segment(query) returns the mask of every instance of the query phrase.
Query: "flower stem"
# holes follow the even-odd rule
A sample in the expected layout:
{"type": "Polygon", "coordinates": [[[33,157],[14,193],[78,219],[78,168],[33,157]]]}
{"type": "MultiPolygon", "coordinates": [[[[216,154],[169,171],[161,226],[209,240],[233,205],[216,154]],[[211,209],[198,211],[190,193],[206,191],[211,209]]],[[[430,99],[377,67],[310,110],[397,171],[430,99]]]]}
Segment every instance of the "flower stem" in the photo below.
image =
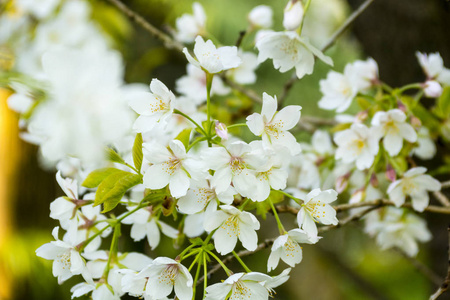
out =
{"type": "Polygon", "coordinates": [[[226,127],[228,128],[228,129],[236,127],[243,127],[245,126],[246,128],[247,124],[245,123],[236,123],[238,124],[234,124],[226,127]]]}
{"type": "Polygon", "coordinates": [[[114,231],[113,236],[110,247],[109,255],[108,256],[108,260],[104,270],[103,277],[107,279],[111,267],[111,263],[112,261],[116,262],[117,258],[118,245],[118,241],[121,234],[121,225],[119,221],[114,227],[114,231]]]}
{"type": "Polygon", "coordinates": [[[196,260],[193,262],[196,262],[198,260],[198,264],[197,269],[194,280],[193,285],[193,298],[191,299],[195,299],[196,292],[196,288],[198,279],[200,272],[203,261],[202,259],[197,259],[198,258],[202,257],[203,259],[204,253],[202,252],[197,256],[196,260]]]}
{"type": "Polygon", "coordinates": [[[173,113],[178,114],[184,117],[194,124],[201,132],[206,138],[209,138],[209,136],[203,128],[196,122],[190,117],[184,113],[178,110],[179,109],[174,109],[173,113]]]}
{"type": "Polygon", "coordinates": [[[279,192],[285,196],[295,201],[296,203],[300,204],[302,204],[300,203],[304,201],[295,197],[290,194],[280,190],[277,191],[279,192]]]}
{"type": "Polygon", "coordinates": [[[235,251],[232,251],[233,256],[234,256],[244,269],[247,273],[250,273],[251,271],[242,260],[235,251]]]}
{"type": "Polygon", "coordinates": [[[221,266],[224,270],[226,272],[227,276],[230,276],[232,273],[224,264],[215,254],[208,250],[205,251],[214,258],[221,266]]]}
{"type": "Polygon", "coordinates": [[[279,230],[282,235],[286,233],[286,231],[280,220],[275,207],[273,204],[273,202],[269,199],[268,201],[272,209],[275,219],[276,219],[279,230]]]}
{"type": "Polygon", "coordinates": [[[302,20],[300,26],[298,30],[299,36],[301,35],[302,30],[304,22],[305,17],[310,5],[311,1],[312,0],[307,0],[306,5],[305,3],[304,10],[302,20]]]}
{"type": "Polygon", "coordinates": [[[204,293],[203,297],[204,299],[206,295],[207,281],[208,274],[207,267],[207,263],[206,258],[207,256],[205,252],[203,255],[203,259],[204,275],[204,293]]]}

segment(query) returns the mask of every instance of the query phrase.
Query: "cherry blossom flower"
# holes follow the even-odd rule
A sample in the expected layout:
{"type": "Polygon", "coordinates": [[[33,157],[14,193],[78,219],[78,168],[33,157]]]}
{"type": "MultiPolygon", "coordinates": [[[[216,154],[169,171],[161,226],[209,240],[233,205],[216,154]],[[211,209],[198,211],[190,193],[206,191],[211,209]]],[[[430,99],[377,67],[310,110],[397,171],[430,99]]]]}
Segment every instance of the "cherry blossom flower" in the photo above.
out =
{"type": "Polygon", "coordinates": [[[228,46],[216,48],[216,46],[209,40],[205,42],[201,36],[197,36],[195,40],[194,53],[196,58],[192,57],[187,48],[182,49],[184,54],[185,54],[188,61],[195,66],[201,69],[210,74],[215,74],[220,72],[226,70],[238,67],[242,62],[240,58],[237,53],[237,47],[233,46],[233,47],[228,46]]]}
{"type": "Polygon", "coordinates": [[[421,127],[418,132],[418,135],[417,140],[418,146],[417,147],[413,149],[412,153],[421,159],[424,160],[432,159],[435,155],[437,150],[435,145],[431,137],[430,136],[429,130],[425,127],[421,127]]]}
{"type": "Polygon", "coordinates": [[[152,129],[159,122],[166,124],[168,118],[173,114],[173,103],[175,99],[174,95],[162,82],[157,79],[153,79],[150,84],[151,93],[143,92],[135,94],[129,101],[130,106],[139,116],[136,120],[133,126],[133,129],[138,132],[146,132],[152,129]]]}
{"type": "Polygon", "coordinates": [[[168,296],[172,292],[173,288],[178,299],[183,300],[191,300],[193,295],[193,279],[187,268],[177,261],[166,257],[158,257],[148,266],[138,273],[137,278],[148,278],[145,288],[145,294],[156,299],[161,299],[168,296]]]}
{"type": "Polygon", "coordinates": [[[299,27],[302,22],[304,14],[304,9],[302,1],[298,0],[290,0],[284,9],[284,12],[283,25],[286,30],[295,31],[299,27]]]}
{"type": "Polygon", "coordinates": [[[405,122],[406,120],[406,116],[404,112],[398,109],[393,109],[387,112],[380,111],[376,112],[372,120],[372,125],[375,126],[375,130],[379,130],[382,137],[383,135],[383,145],[386,150],[390,156],[395,156],[399,153],[402,148],[404,139],[412,143],[416,142],[417,138],[417,134],[413,127],[409,124],[405,122]]]}
{"type": "Polygon", "coordinates": [[[436,98],[440,97],[443,91],[443,89],[442,87],[437,81],[433,80],[429,80],[424,83],[424,92],[426,96],[432,98],[436,98]]]}
{"type": "Polygon", "coordinates": [[[438,52],[429,54],[419,53],[421,52],[416,52],[417,57],[420,65],[427,76],[427,80],[435,80],[442,84],[446,85],[450,85],[450,69],[445,68],[443,62],[442,58],[438,52]]]}
{"type": "Polygon", "coordinates": [[[36,250],[36,255],[48,260],[53,260],[53,275],[58,278],[58,283],[60,284],[75,275],[82,275],[85,280],[89,283],[93,283],[91,275],[86,267],[85,263],[79,252],[73,242],[74,239],[70,236],[64,241],[58,239],[59,227],[55,227],[52,232],[52,234],[55,240],[49,243],[43,245],[36,250]]]}
{"type": "Polygon", "coordinates": [[[321,99],[318,104],[320,108],[328,110],[336,110],[336,112],[343,112],[348,109],[358,92],[358,88],[345,72],[349,70],[348,66],[344,69],[344,74],[339,73],[334,71],[330,71],[327,76],[326,80],[320,80],[320,89],[323,95],[321,99]]]}
{"type": "Polygon", "coordinates": [[[428,242],[432,237],[430,232],[427,228],[426,221],[412,213],[408,213],[404,210],[393,207],[387,207],[382,211],[375,211],[368,214],[366,218],[366,224],[365,231],[369,234],[376,237],[377,244],[384,250],[395,247],[402,249],[406,254],[412,257],[417,255],[419,249],[417,242],[428,242]]]}
{"type": "Polygon", "coordinates": [[[261,300],[268,299],[269,295],[268,289],[261,284],[263,282],[269,281],[273,278],[265,274],[257,272],[252,272],[248,273],[236,273],[227,278],[224,282],[215,284],[207,287],[206,290],[207,294],[205,300],[214,300],[237,299],[255,299],[261,300]]]}
{"type": "Polygon", "coordinates": [[[240,240],[245,249],[252,251],[255,250],[257,246],[257,235],[255,231],[260,228],[260,223],[253,214],[247,212],[243,212],[233,206],[227,205],[220,205],[221,210],[215,212],[206,220],[204,225],[207,232],[218,228],[214,235],[214,242],[216,250],[223,255],[227,254],[234,250],[238,239],[240,240]]]}
{"type": "Polygon", "coordinates": [[[293,268],[297,264],[301,262],[302,258],[302,249],[299,244],[302,243],[313,244],[317,243],[320,237],[316,236],[310,236],[304,231],[300,229],[294,229],[278,237],[274,242],[272,246],[268,261],[267,267],[269,272],[277,267],[280,259],[293,268]]]}
{"type": "Polygon", "coordinates": [[[363,124],[354,123],[350,128],[336,133],[334,137],[334,140],[338,147],[335,154],[336,159],[341,159],[345,163],[350,163],[356,161],[356,165],[359,170],[362,170],[368,168],[373,164],[375,155],[377,155],[379,148],[380,133],[372,128],[369,128],[363,124]]]}
{"type": "Polygon", "coordinates": [[[190,177],[196,179],[199,175],[193,159],[187,156],[183,143],[178,140],[174,140],[169,143],[169,149],[155,142],[153,143],[144,143],[145,157],[152,165],[146,171],[143,178],[144,185],[148,188],[153,189],[159,189],[169,185],[169,189],[172,196],[178,198],[185,195],[190,185],[190,177]]]}
{"type": "MultiPolygon", "coordinates": [[[[230,70],[226,75],[229,76],[236,82],[242,84],[251,84],[256,82],[257,78],[255,72],[259,65],[258,60],[256,54],[249,52],[244,52],[241,50],[238,51],[238,56],[241,58],[242,62],[238,67],[230,70]]],[[[214,80],[213,83],[214,85],[214,80]]]]}
{"type": "Polygon", "coordinates": [[[318,57],[322,61],[330,65],[334,65],[330,57],[325,56],[322,52],[311,45],[307,39],[299,36],[297,32],[289,31],[284,32],[273,32],[265,34],[263,37],[257,40],[256,45],[259,51],[258,60],[260,63],[269,58],[273,59],[274,67],[283,73],[295,67],[297,77],[300,78],[307,74],[312,74],[314,66],[314,56],[318,57]]]}
{"type": "Polygon", "coordinates": [[[266,5],[258,5],[251,10],[248,15],[248,20],[252,26],[259,28],[268,28],[272,27],[273,19],[272,21],[273,15],[273,13],[272,8],[266,5]]]}
{"type": "Polygon", "coordinates": [[[176,20],[176,29],[175,38],[179,41],[187,43],[193,42],[196,37],[200,35],[204,34],[205,30],[206,20],[207,18],[204,10],[201,4],[195,1],[192,6],[193,11],[193,15],[188,14],[184,14],[176,20]]]}
{"type": "Polygon", "coordinates": [[[293,156],[301,152],[300,144],[298,144],[295,138],[288,130],[292,129],[299,121],[301,113],[301,106],[293,105],[287,106],[277,113],[277,102],[276,98],[272,97],[265,93],[263,93],[263,104],[261,114],[255,113],[247,117],[247,126],[255,135],[262,136],[263,145],[269,148],[273,147],[277,148],[282,147],[288,149],[293,156]]]}
{"type": "Polygon", "coordinates": [[[328,190],[322,191],[319,189],[314,189],[307,195],[304,203],[299,211],[297,215],[297,220],[299,225],[311,238],[316,237],[318,233],[316,224],[314,223],[316,222],[327,225],[338,225],[338,220],[336,217],[336,212],[333,207],[328,204],[334,202],[337,198],[337,192],[333,190],[328,190]]]}
{"type": "Polygon", "coordinates": [[[423,167],[417,167],[411,169],[404,173],[403,178],[395,181],[389,185],[387,192],[391,201],[393,201],[397,207],[399,207],[404,204],[406,196],[410,196],[412,201],[412,205],[415,210],[421,212],[429,205],[429,198],[428,191],[439,191],[441,188],[441,183],[429,175],[424,174],[427,170],[423,167]]]}

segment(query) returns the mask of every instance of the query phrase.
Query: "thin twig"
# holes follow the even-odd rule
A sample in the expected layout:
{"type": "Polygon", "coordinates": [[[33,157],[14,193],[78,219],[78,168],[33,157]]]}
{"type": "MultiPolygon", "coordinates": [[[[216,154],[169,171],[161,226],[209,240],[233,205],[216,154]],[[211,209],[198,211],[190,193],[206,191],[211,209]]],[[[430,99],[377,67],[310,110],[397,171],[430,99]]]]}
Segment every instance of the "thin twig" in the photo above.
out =
{"type": "Polygon", "coordinates": [[[450,188],[450,179],[449,181],[441,182],[441,188],[443,189],[450,188]]]}
{"type": "MultiPolygon", "coordinates": [[[[395,206],[395,204],[388,200],[377,200],[373,201],[361,202],[358,203],[337,205],[333,207],[337,212],[344,211],[356,208],[372,206],[395,206]]],[[[434,213],[445,214],[450,214],[450,207],[430,206],[425,208],[425,211],[434,213]]],[[[293,214],[298,214],[299,209],[293,207],[287,206],[277,206],[277,212],[287,212],[293,214]]],[[[412,209],[412,205],[409,203],[405,203],[401,207],[412,209]]]]}
{"type": "Polygon", "coordinates": [[[438,275],[432,270],[427,266],[418,260],[413,257],[412,257],[405,253],[402,249],[395,247],[394,250],[400,254],[407,260],[421,273],[431,282],[436,285],[440,285],[442,280],[440,276],[438,275]]]}
{"type": "Polygon", "coordinates": [[[447,274],[444,280],[444,281],[438,289],[434,294],[430,296],[429,300],[433,300],[437,299],[437,298],[448,290],[450,283],[450,225],[448,228],[448,238],[449,242],[448,251],[448,259],[447,264],[448,262],[447,274]]]}
{"type": "Polygon", "coordinates": [[[168,35],[161,31],[144,19],[141,15],[137,13],[132,10],[119,0],[107,0],[125,14],[129,18],[148,32],[153,36],[163,42],[166,47],[170,49],[174,48],[179,51],[182,51],[184,47],[182,44],[176,41],[168,35]]]}
{"type": "MultiPolygon", "coordinates": [[[[374,0],[367,0],[359,6],[346,20],[333,34],[324,46],[320,49],[323,53],[330,48],[337,40],[350,26],[368,7],[374,0]]],[[[293,85],[298,79],[295,72],[291,77],[285,84],[278,100],[279,105],[282,105],[287,97],[293,85]]]]}
{"type": "Polygon", "coordinates": [[[434,197],[444,206],[446,207],[450,207],[450,202],[448,198],[441,192],[440,191],[437,191],[433,192],[434,197]]]}
{"type": "Polygon", "coordinates": [[[243,30],[239,32],[239,36],[235,44],[236,47],[239,48],[247,32],[246,30],[243,30]]]}

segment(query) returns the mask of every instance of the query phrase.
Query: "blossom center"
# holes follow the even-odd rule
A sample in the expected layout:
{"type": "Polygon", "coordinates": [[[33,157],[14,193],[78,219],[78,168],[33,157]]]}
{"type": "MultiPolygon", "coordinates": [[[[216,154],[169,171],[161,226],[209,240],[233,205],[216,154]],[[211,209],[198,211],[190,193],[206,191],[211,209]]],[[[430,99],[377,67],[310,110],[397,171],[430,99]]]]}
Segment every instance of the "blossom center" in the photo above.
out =
{"type": "Polygon", "coordinates": [[[229,164],[230,164],[231,169],[233,174],[236,175],[241,173],[245,167],[243,159],[239,157],[232,157],[229,164]]]}
{"type": "Polygon", "coordinates": [[[153,114],[154,113],[168,109],[167,108],[167,104],[160,98],[156,96],[155,95],[156,101],[150,104],[150,110],[153,114]]]}
{"type": "Polygon", "coordinates": [[[180,159],[174,157],[170,159],[162,164],[163,166],[163,170],[169,174],[169,175],[173,175],[175,171],[179,169],[181,167],[181,163],[180,159]]]}
{"type": "Polygon", "coordinates": [[[61,264],[63,270],[70,270],[71,262],[70,251],[67,251],[57,256],[57,262],[61,264]]]}
{"type": "Polygon", "coordinates": [[[235,297],[239,297],[236,299],[243,299],[242,296],[251,297],[251,290],[240,280],[238,280],[234,285],[234,289],[233,296],[235,297]]]}
{"type": "Polygon", "coordinates": [[[174,284],[176,279],[177,278],[179,273],[179,269],[178,265],[174,264],[170,264],[162,271],[159,277],[159,282],[169,284],[167,283],[174,284]]]}
{"type": "Polygon", "coordinates": [[[315,201],[309,201],[305,206],[307,210],[314,219],[319,220],[324,217],[325,217],[325,209],[326,204],[320,202],[322,201],[319,200],[315,201]]]}

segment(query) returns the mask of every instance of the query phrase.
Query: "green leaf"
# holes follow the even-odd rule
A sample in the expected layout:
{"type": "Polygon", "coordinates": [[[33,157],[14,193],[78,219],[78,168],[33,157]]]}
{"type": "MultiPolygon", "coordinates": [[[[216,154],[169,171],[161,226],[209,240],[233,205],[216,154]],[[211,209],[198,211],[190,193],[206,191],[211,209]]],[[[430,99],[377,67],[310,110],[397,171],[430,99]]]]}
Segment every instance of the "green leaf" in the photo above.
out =
{"type": "Polygon", "coordinates": [[[186,128],[178,134],[178,136],[174,139],[181,141],[185,147],[186,148],[188,148],[190,139],[190,135],[192,130],[191,128],[186,128]]]}
{"type": "Polygon", "coordinates": [[[107,160],[111,161],[112,162],[120,163],[121,164],[125,164],[125,162],[115,150],[111,148],[107,147],[106,150],[106,156],[107,160]]]}
{"type": "Polygon", "coordinates": [[[122,198],[127,191],[134,186],[142,182],[142,177],[138,175],[132,173],[119,170],[119,172],[116,172],[110,175],[100,183],[95,197],[94,206],[104,204],[104,208],[102,212],[107,212],[115,208],[122,198]]]}
{"type": "Polygon", "coordinates": [[[366,110],[370,108],[372,105],[372,103],[370,101],[363,97],[357,97],[356,100],[358,104],[361,108],[362,110],[366,110]]]}
{"type": "Polygon", "coordinates": [[[448,86],[444,88],[443,91],[441,95],[437,101],[437,106],[440,117],[444,118],[445,119],[449,117],[450,117],[450,86],[448,86]]]}
{"type": "Polygon", "coordinates": [[[140,171],[142,166],[143,156],[143,151],[142,147],[143,141],[141,132],[140,134],[139,132],[136,136],[133,147],[132,151],[133,161],[136,168],[140,173],[140,171]]]}
{"type": "Polygon", "coordinates": [[[121,170],[114,168],[101,168],[103,169],[98,169],[91,172],[83,182],[82,185],[83,186],[87,188],[94,188],[98,186],[104,179],[113,174],[119,172],[121,172],[121,170]]]}

